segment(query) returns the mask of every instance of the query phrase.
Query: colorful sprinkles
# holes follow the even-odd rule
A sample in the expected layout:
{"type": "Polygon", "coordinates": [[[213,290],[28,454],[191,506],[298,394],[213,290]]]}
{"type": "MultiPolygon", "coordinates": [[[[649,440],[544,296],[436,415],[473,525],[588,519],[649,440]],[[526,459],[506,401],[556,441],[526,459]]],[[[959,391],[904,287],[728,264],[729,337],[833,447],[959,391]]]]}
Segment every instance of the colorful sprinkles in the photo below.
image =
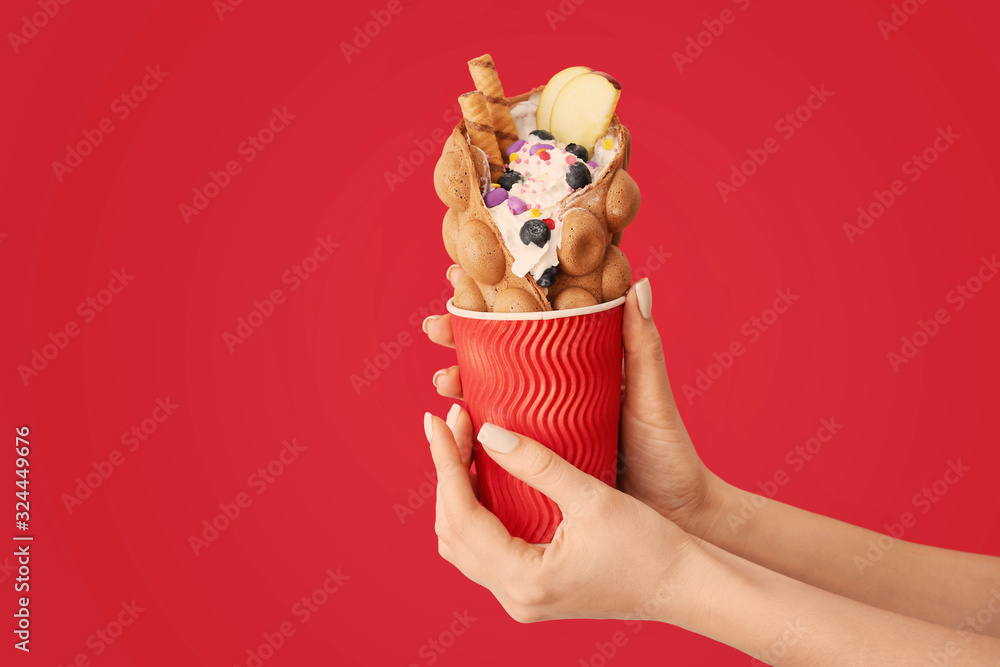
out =
{"type": "MultiPolygon", "coordinates": [[[[583,163],[593,170],[599,169],[599,164],[594,160],[587,160],[558,146],[556,140],[538,141],[533,137],[527,140],[520,139],[507,148],[508,168],[519,172],[521,180],[511,184],[509,191],[495,183],[485,196],[487,207],[492,209],[505,202],[511,214],[523,224],[536,220],[545,223],[548,231],[555,232],[557,225],[554,214],[555,207],[541,202],[526,203],[521,197],[535,199],[540,196],[546,196],[545,202],[550,202],[555,194],[564,190],[568,194],[574,192],[575,188],[568,185],[569,175],[576,163],[583,163]]],[[[609,149],[614,148],[612,139],[606,139],[597,145],[609,149]]]]}

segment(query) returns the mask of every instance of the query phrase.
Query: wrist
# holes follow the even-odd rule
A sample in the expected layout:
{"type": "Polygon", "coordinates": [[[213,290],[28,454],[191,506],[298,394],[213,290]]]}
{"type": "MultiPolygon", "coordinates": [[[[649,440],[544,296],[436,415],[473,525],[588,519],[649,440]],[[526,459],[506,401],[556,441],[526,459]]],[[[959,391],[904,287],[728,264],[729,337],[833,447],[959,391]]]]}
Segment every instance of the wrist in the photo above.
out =
{"type": "Polygon", "coordinates": [[[737,503],[739,490],[726,482],[710,471],[705,469],[705,490],[700,505],[683,527],[687,532],[696,537],[709,542],[715,543],[720,531],[726,529],[727,525],[726,516],[732,513],[732,509],[737,503]]]}
{"type": "Polygon", "coordinates": [[[704,610],[706,595],[716,588],[719,577],[718,568],[719,564],[703,546],[699,538],[688,536],[679,550],[672,567],[663,573],[655,588],[652,598],[655,613],[648,616],[649,620],[659,621],[687,629],[692,629],[698,625],[700,615],[704,610]]]}

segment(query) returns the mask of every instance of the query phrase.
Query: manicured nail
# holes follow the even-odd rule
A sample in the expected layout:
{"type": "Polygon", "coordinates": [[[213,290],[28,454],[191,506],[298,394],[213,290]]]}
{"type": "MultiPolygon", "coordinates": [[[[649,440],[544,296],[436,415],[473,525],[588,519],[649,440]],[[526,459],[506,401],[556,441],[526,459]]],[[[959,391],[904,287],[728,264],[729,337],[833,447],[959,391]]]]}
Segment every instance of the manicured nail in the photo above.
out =
{"type": "Polygon", "coordinates": [[[506,454],[512,452],[519,443],[519,437],[515,434],[491,423],[485,423],[481,428],[478,437],[479,442],[488,448],[499,453],[506,454]]]}
{"type": "Polygon", "coordinates": [[[644,278],[635,285],[635,289],[640,312],[645,319],[651,319],[652,299],[651,287],[648,278],[644,278]]]}
{"type": "Polygon", "coordinates": [[[459,268],[460,268],[458,264],[452,264],[447,270],[446,275],[446,279],[450,281],[451,279],[451,273],[454,269],[459,268]]]}
{"type": "Polygon", "coordinates": [[[450,409],[446,418],[446,423],[450,429],[454,430],[458,417],[460,413],[461,407],[457,403],[452,405],[450,409]]]}
{"type": "Polygon", "coordinates": [[[447,370],[441,369],[434,373],[432,380],[433,385],[437,388],[438,384],[439,377],[447,373],[447,370]]]}
{"type": "Polygon", "coordinates": [[[429,322],[437,319],[441,317],[441,315],[430,315],[423,320],[422,325],[422,329],[425,334],[428,334],[427,326],[429,322]]]}
{"type": "Polygon", "coordinates": [[[424,419],[424,425],[426,437],[429,443],[433,434],[433,425],[432,416],[430,412],[425,412],[424,419]]]}

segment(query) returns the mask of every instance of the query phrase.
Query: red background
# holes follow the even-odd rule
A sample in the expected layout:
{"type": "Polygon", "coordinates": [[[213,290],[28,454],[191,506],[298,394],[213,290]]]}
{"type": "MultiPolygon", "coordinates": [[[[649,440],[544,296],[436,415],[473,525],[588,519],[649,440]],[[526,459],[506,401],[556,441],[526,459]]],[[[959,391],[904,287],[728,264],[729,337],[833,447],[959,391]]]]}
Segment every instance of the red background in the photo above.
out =
{"type": "MultiPolygon", "coordinates": [[[[996,491],[1000,281],[990,282],[959,312],[945,298],[1000,247],[998,192],[996,4],[932,0],[885,40],[876,23],[894,12],[890,0],[825,3],[751,0],[745,11],[730,2],[563,2],[564,19],[551,29],[545,13],[560,4],[512,0],[496,5],[402,0],[402,10],[348,62],[340,47],[388,4],[246,1],[220,17],[210,2],[69,2],[15,52],[7,36],[0,47],[3,127],[0,264],[5,288],[3,422],[11,445],[17,424],[31,426],[32,652],[29,660],[12,649],[13,574],[0,570],[5,663],[70,664],[81,652],[96,665],[247,664],[247,651],[289,619],[297,630],[265,665],[430,665],[600,664],[595,648],[625,624],[583,621],[520,625],[436,554],[432,503],[416,503],[432,465],[420,426],[423,411],[447,412],[429,381],[434,370],[453,363],[453,353],[425,342],[418,325],[427,312],[441,312],[447,258],[439,234],[443,207],[431,188],[432,158],[413,157],[413,174],[389,188],[385,176],[453,123],[443,117],[471,84],[464,61],[489,50],[511,95],[542,83],[561,68],[582,63],[612,73],[624,86],[619,111],[634,139],[631,171],[645,195],[640,215],[622,244],[637,270],[661,247],[672,255],[651,276],[669,370],[677,393],[734,340],[747,341],[740,328],[786,287],[801,298],[704,393],[682,410],[701,456],[722,477],[747,489],[789,467],[783,457],[833,415],[845,428],[777,493],[781,500],[874,529],[914,509],[912,496],[941,477],[950,459],[972,467],[906,534],[907,539],[963,550],[1000,553],[996,491]],[[961,138],[851,245],[842,227],[899,177],[904,161],[931,144],[938,127],[951,127],[961,138]],[[26,386],[16,370],[70,321],[83,325],[76,305],[98,293],[121,266],[136,278],[26,386]],[[886,356],[941,306],[952,316],[911,362],[894,372],[886,356]],[[771,136],[781,148],[725,203],[715,183],[771,136]],[[222,336],[276,288],[286,301],[231,354],[222,336]],[[670,56],[729,6],[736,19],[681,73],[670,56]],[[253,503],[197,557],[188,538],[245,491],[253,503]],[[242,170],[188,225],[178,209],[231,159],[242,170]],[[180,406],[135,452],[126,452],[119,438],[166,397],[180,406]],[[116,128],[60,182],[51,165],[109,116],[116,128]],[[322,585],[328,567],[351,577],[304,625],[291,613],[294,603],[322,585]],[[814,84],[834,94],[789,140],[778,136],[773,123],[805,102],[814,84]],[[70,515],[62,499],[116,449],[125,461],[70,515]],[[134,599],[145,610],[100,657],[87,639],[134,599]],[[281,276],[327,236],[340,248],[296,291],[281,276]],[[306,449],[258,496],[247,479],[294,438],[306,449]],[[275,107],[296,116],[250,163],[237,147],[267,123],[275,107]],[[110,106],[158,64],[168,75],[124,120],[110,106]],[[442,656],[427,648],[466,609],[476,620],[442,656]],[[376,361],[385,367],[369,385],[355,389],[350,379],[376,361]],[[416,509],[401,522],[396,510],[411,498],[416,509]]],[[[620,648],[610,664],[747,664],[746,655],[672,627],[646,627],[620,648]]],[[[40,11],[37,0],[11,0],[0,11],[3,33],[23,30],[22,18],[40,11]]],[[[0,496],[13,533],[14,452],[0,458],[0,496]]]]}

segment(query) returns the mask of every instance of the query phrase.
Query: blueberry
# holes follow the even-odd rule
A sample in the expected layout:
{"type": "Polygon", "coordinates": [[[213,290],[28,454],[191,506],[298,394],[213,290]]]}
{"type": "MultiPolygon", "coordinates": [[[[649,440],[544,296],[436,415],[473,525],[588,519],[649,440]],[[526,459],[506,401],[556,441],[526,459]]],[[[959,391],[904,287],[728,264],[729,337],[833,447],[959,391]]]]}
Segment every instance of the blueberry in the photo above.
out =
{"type": "Polygon", "coordinates": [[[535,136],[543,140],[550,141],[555,139],[554,135],[547,131],[543,130],[535,130],[528,135],[531,136],[535,136]]]}
{"type": "Polygon", "coordinates": [[[574,155],[581,161],[586,162],[589,160],[589,155],[587,149],[575,143],[566,144],[565,150],[574,155]]]}
{"type": "Polygon", "coordinates": [[[539,247],[544,247],[549,240],[551,235],[551,231],[545,223],[540,219],[532,219],[525,222],[521,228],[519,235],[522,242],[526,245],[533,243],[539,247]]]}
{"type": "Polygon", "coordinates": [[[540,287],[551,287],[555,280],[557,272],[557,268],[554,266],[545,270],[541,276],[536,281],[540,287]]]}
{"type": "Polygon", "coordinates": [[[587,165],[581,162],[577,162],[570,166],[567,171],[566,177],[566,181],[569,186],[575,190],[583,187],[591,183],[592,179],[590,171],[587,165]]]}
{"type": "Polygon", "coordinates": [[[509,191],[514,184],[523,181],[523,176],[518,172],[513,170],[507,169],[498,179],[497,183],[505,190],[509,191]]]}

